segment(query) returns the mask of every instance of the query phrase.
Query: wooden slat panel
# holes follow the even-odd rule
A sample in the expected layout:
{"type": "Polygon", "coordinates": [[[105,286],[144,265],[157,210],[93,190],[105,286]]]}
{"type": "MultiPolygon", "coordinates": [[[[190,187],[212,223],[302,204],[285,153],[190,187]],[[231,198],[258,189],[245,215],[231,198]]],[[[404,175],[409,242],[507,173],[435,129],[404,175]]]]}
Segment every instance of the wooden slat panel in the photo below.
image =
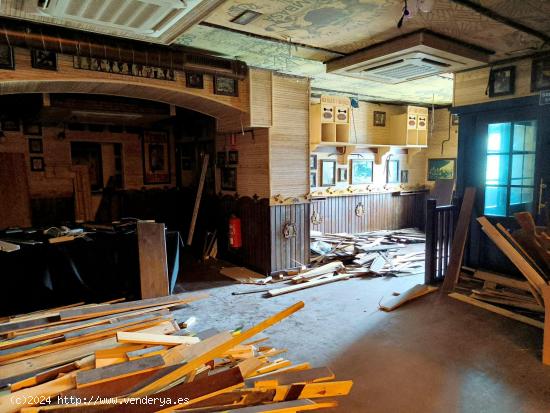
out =
{"type": "Polygon", "coordinates": [[[9,153],[0,153],[0,229],[15,226],[27,227],[31,225],[31,219],[29,193],[29,187],[27,177],[27,173],[28,167],[23,154],[9,153]]]}
{"type": "Polygon", "coordinates": [[[142,299],[160,297],[165,296],[169,294],[169,287],[166,246],[165,229],[165,224],[145,222],[138,222],[137,227],[139,254],[141,295],[142,299]]]}

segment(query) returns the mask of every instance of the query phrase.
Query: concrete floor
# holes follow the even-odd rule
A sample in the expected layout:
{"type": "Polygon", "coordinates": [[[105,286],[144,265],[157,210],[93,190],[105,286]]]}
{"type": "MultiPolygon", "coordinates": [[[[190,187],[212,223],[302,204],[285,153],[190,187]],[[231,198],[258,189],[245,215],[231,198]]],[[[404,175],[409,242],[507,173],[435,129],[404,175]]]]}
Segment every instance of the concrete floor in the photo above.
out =
{"type": "Polygon", "coordinates": [[[209,292],[211,298],[192,304],[181,312],[185,315],[198,317],[197,329],[215,327],[221,330],[243,325],[248,327],[300,300],[305,302],[305,308],[266,331],[271,345],[290,350],[284,356],[296,363],[308,361],[314,366],[329,366],[340,380],[353,379],[354,386],[350,395],[339,399],[340,405],[334,412],[426,412],[550,412],[550,368],[541,365],[542,331],[435,293],[430,294],[389,313],[378,311],[378,304],[382,297],[388,297],[394,291],[400,292],[424,280],[421,276],[393,278],[354,279],[325,285],[273,298],[263,298],[261,294],[232,295],[232,291],[245,291],[261,287],[238,284],[217,275],[216,265],[211,264],[193,272],[193,278],[208,281],[182,282],[178,287],[187,291],[209,292]]]}

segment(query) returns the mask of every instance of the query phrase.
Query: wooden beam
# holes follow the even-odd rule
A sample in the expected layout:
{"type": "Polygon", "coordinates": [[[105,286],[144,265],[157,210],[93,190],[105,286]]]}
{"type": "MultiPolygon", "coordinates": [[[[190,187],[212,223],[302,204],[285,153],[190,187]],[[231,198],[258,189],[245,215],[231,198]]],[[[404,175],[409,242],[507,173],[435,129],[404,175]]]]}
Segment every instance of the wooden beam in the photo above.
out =
{"type": "Polygon", "coordinates": [[[187,241],[187,245],[191,245],[192,243],[196,221],[198,216],[201,199],[208,167],[209,158],[209,154],[205,154],[203,158],[202,168],[197,191],[193,212],[189,231],[187,241]]]}
{"type": "MultiPolygon", "coordinates": [[[[153,393],[162,389],[181,377],[190,373],[207,362],[223,354],[228,350],[247,340],[282,320],[288,317],[304,307],[304,303],[300,301],[284,310],[266,319],[257,325],[226,341],[211,350],[203,352],[193,359],[188,360],[188,363],[179,368],[173,372],[168,374],[156,381],[133,393],[131,397],[137,397],[153,393]]],[[[191,348],[201,344],[202,342],[189,347],[191,348]]]]}
{"type": "Polygon", "coordinates": [[[543,345],[543,349],[542,362],[546,365],[550,365],[550,286],[547,285],[542,288],[542,294],[545,304],[545,309],[544,328],[543,345]]]}
{"type": "Polygon", "coordinates": [[[464,295],[457,293],[452,293],[448,296],[458,300],[478,307],[486,310],[503,316],[535,327],[543,329],[544,325],[542,322],[513,312],[497,306],[486,303],[464,295]]]}
{"type": "Polygon", "coordinates": [[[288,293],[305,289],[317,286],[334,282],[348,279],[354,276],[351,274],[343,274],[325,278],[317,280],[310,281],[298,284],[271,290],[267,291],[267,294],[272,297],[288,293]]]}
{"type": "Polygon", "coordinates": [[[476,270],[473,275],[475,279],[476,278],[486,281],[496,283],[496,284],[525,291],[531,291],[529,285],[528,281],[522,281],[514,279],[513,278],[486,271],[480,270],[476,270]]]}
{"type": "Polygon", "coordinates": [[[160,223],[154,223],[138,221],[137,229],[140,275],[141,297],[144,299],[167,296],[169,293],[169,287],[167,257],[166,246],[165,225],[160,223]]]}
{"type": "Polygon", "coordinates": [[[121,331],[117,333],[117,341],[120,343],[129,343],[153,345],[163,345],[196,344],[201,340],[197,337],[185,336],[174,336],[158,334],[152,334],[136,332],[125,332],[121,331]]]}
{"type": "Polygon", "coordinates": [[[470,225],[471,215],[474,205],[476,192],[476,188],[472,187],[467,187],[465,192],[457,224],[452,243],[449,261],[445,272],[445,276],[442,287],[442,291],[448,292],[453,290],[457,282],[459,277],[463,259],[464,251],[468,235],[470,225]]]}

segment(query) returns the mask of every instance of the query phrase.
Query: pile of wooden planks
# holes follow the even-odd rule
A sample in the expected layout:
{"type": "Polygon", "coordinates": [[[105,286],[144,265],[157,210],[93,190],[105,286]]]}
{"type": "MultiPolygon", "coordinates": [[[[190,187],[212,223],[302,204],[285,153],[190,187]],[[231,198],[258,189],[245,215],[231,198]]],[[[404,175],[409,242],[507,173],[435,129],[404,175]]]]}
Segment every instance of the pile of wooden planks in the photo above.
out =
{"type": "Polygon", "coordinates": [[[335,376],[327,367],[313,368],[308,363],[294,364],[280,355],[287,351],[269,346],[266,337],[254,339],[256,335],[301,309],[305,304],[299,302],[268,318],[247,330],[223,331],[208,328],[194,334],[186,323],[179,322],[175,308],[205,297],[182,294],[138,301],[84,305],[78,304],[4,319],[0,326],[0,382],[3,390],[0,394],[0,412],[170,412],[175,411],[210,412],[231,410],[237,412],[296,412],[334,407],[337,402],[324,399],[348,394],[353,383],[349,381],[335,381],[335,376]]]}
{"type": "Polygon", "coordinates": [[[398,276],[424,273],[425,250],[409,253],[400,252],[408,243],[425,243],[425,235],[417,229],[404,229],[402,230],[389,230],[369,232],[357,234],[324,234],[316,232],[312,233],[311,238],[312,263],[317,264],[338,260],[344,263],[348,272],[367,272],[374,276],[390,275],[398,276]]]}
{"type": "Polygon", "coordinates": [[[543,318],[546,308],[550,306],[550,274],[545,263],[546,258],[550,261],[550,245],[544,245],[546,238],[550,239],[546,228],[536,228],[532,217],[527,213],[520,213],[515,215],[521,229],[512,234],[501,224],[493,225],[485,216],[477,219],[483,231],[488,237],[513,264],[526,279],[520,280],[504,275],[480,270],[470,269],[463,267],[459,282],[450,295],[451,297],[501,315],[545,330],[543,357],[544,364],[550,364],[550,317],[543,318]]]}

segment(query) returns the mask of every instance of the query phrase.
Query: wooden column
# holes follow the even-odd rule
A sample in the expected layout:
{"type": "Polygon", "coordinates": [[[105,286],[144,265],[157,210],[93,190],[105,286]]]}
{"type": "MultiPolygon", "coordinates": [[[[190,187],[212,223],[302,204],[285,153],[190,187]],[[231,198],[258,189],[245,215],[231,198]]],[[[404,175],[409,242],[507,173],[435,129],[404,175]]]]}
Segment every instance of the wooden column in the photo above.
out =
{"type": "Polygon", "coordinates": [[[436,268],[437,244],[437,237],[435,232],[437,227],[436,222],[437,217],[436,212],[437,201],[434,199],[427,199],[427,206],[425,228],[426,239],[425,248],[425,284],[428,285],[433,284],[436,277],[436,268]]]}
{"type": "Polygon", "coordinates": [[[169,294],[169,286],[166,245],[165,230],[165,225],[160,223],[142,222],[138,222],[137,227],[138,246],[139,252],[141,299],[160,297],[165,296],[169,294]]]}

